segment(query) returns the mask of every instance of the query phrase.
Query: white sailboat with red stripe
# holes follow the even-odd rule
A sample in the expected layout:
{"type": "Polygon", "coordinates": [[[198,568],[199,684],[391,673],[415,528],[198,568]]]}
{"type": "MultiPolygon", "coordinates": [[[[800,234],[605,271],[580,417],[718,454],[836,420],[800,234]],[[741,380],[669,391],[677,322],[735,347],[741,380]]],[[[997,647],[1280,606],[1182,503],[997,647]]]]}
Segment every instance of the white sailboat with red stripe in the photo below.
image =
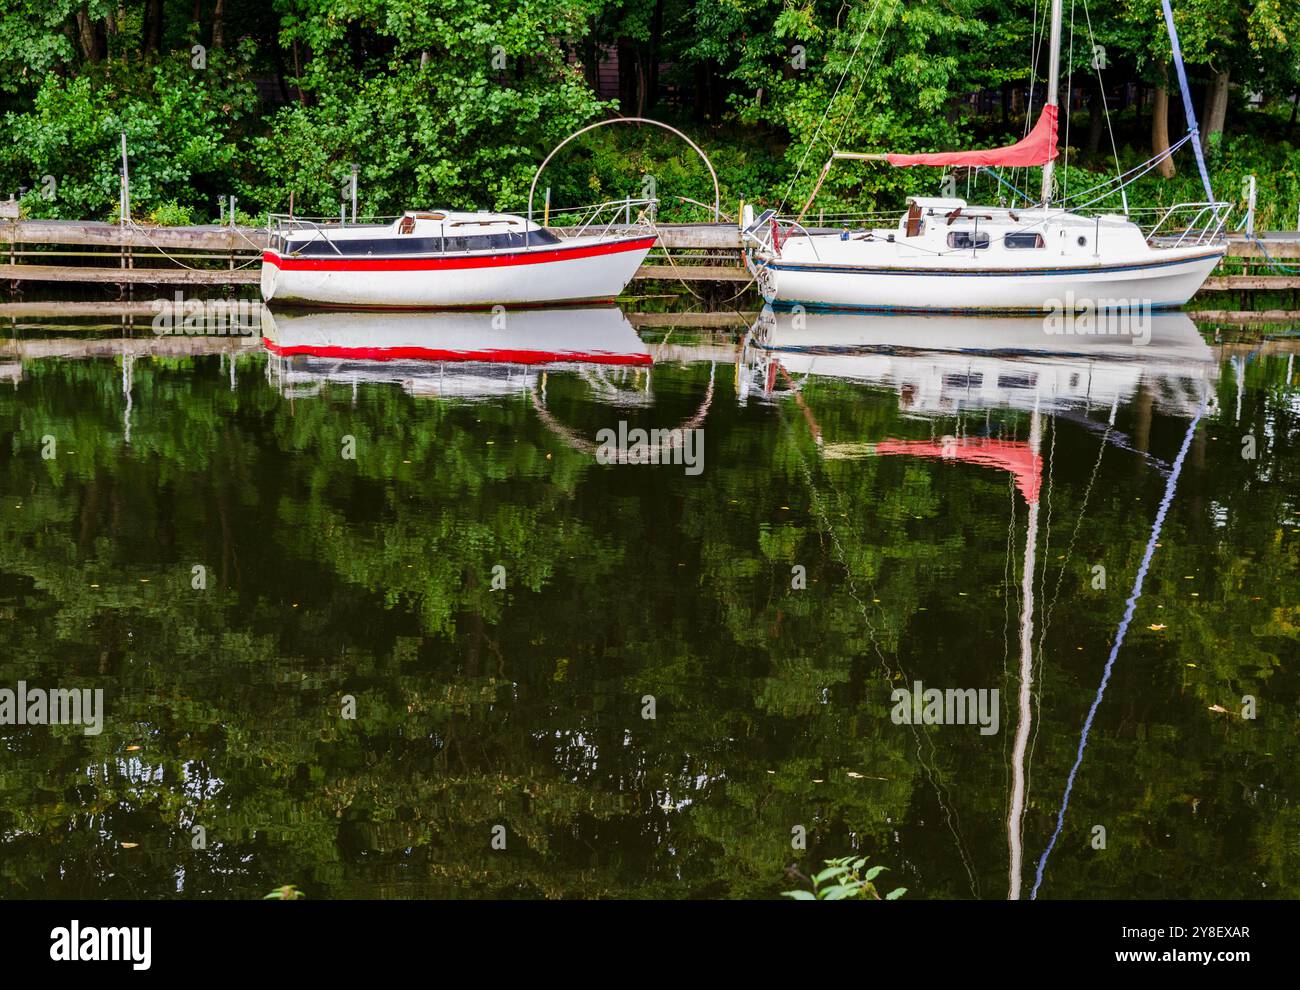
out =
{"type": "MultiPolygon", "coordinates": [[[[590,223],[570,237],[515,215],[486,212],[408,211],[389,224],[324,225],[287,217],[272,217],[271,246],[264,252],[260,288],[265,301],[348,308],[486,308],[494,306],[535,306],[613,300],[628,284],[657,238],[649,222],[608,223],[602,228],[590,223]]],[[[646,201],[619,202],[631,222],[633,208],[646,201]]]]}
{"type": "Polygon", "coordinates": [[[263,315],[263,343],[266,350],[277,357],[303,357],[353,362],[478,362],[541,366],[566,364],[648,366],[654,363],[647,347],[617,305],[553,309],[531,308],[508,314],[485,312],[422,312],[378,313],[310,310],[282,311],[266,308],[263,315]]]}
{"type": "Polygon", "coordinates": [[[481,399],[526,392],[540,385],[548,372],[577,371],[584,375],[614,375],[652,367],[652,353],[618,306],[528,308],[503,314],[483,311],[359,312],[264,308],[262,345],[271,357],[268,373],[288,394],[307,395],[327,384],[396,384],[412,395],[481,399]]]}

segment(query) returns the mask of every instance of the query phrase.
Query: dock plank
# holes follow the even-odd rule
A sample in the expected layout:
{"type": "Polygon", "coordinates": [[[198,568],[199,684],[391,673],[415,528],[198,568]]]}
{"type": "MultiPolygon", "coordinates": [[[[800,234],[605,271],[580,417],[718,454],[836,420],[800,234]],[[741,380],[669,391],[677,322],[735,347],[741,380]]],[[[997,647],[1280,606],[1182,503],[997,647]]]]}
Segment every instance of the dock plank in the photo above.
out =
{"type": "Polygon", "coordinates": [[[642,264],[636,273],[635,278],[648,279],[698,281],[749,282],[752,276],[745,268],[738,266],[721,266],[658,264],[642,264]]]}
{"type": "Polygon", "coordinates": [[[1200,291],[1279,290],[1300,289],[1300,276],[1247,276],[1235,275],[1233,276],[1217,276],[1208,278],[1200,291]]]}
{"type": "Polygon", "coordinates": [[[15,222],[0,222],[0,244],[35,244],[149,248],[207,250],[229,254],[264,250],[268,241],[266,229],[212,225],[177,227],[121,226],[104,222],[27,220],[15,222]]]}
{"type": "Polygon", "coordinates": [[[65,282],[72,283],[181,285],[247,285],[260,283],[260,270],[256,268],[237,270],[208,270],[67,266],[16,264],[0,264],[0,280],[65,282]]]}

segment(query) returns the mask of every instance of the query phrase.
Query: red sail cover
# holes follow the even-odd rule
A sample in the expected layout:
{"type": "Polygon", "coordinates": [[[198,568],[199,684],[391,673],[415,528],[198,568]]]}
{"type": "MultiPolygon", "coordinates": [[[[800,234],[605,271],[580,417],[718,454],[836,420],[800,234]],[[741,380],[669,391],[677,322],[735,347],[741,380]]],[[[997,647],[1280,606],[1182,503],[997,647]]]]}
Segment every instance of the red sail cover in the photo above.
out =
{"type": "Polygon", "coordinates": [[[887,159],[892,166],[995,166],[1016,167],[1044,165],[1058,156],[1058,144],[1057,105],[1051,104],[1045,106],[1034,128],[1024,139],[1008,147],[976,151],[928,153],[911,155],[888,154],[887,159]]]}
{"type": "Polygon", "coordinates": [[[1030,505],[1038,501],[1041,479],[1042,457],[1034,454],[1028,443],[993,439],[966,439],[951,442],[947,446],[937,441],[888,440],[877,443],[875,449],[876,455],[902,455],[956,460],[1007,471],[1013,475],[1016,485],[1030,505]]]}

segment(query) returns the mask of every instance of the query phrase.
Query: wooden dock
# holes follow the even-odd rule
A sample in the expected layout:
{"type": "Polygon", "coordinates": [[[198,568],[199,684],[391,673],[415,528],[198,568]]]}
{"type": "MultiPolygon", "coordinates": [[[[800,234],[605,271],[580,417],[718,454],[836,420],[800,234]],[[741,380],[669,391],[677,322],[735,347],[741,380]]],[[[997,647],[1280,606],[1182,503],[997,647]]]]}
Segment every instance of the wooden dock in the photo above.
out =
{"type": "MultiPolygon", "coordinates": [[[[0,221],[0,283],[49,282],[119,285],[190,286],[246,286],[258,284],[260,256],[269,241],[266,229],[214,225],[183,227],[151,227],[83,221],[0,221]]],[[[659,226],[660,242],[637,272],[636,279],[742,285],[752,280],[741,259],[741,238],[736,224],[667,224],[659,226]]],[[[1230,236],[1228,253],[1222,268],[1204,284],[1203,292],[1272,292],[1300,290],[1300,275],[1276,271],[1268,257],[1287,266],[1300,267],[1300,232],[1267,232],[1259,235],[1268,253],[1239,234],[1230,236]]]]}

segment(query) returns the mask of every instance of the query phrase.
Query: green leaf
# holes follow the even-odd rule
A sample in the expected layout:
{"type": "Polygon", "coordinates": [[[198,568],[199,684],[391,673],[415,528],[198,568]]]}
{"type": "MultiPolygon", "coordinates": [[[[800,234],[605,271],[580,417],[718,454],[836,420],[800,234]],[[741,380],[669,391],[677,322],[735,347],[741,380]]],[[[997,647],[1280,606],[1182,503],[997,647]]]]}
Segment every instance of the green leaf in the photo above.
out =
{"type": "Polygon", "coordinates": [[[782,892],[782,895],[796,900],[816,900],[813,894],[807,891],[800,890],[782,892]]]}
{"type": "Polygon", "coordinates": [[[897,888],[886,895],[885,899],[891,901],[897,899],[907,892],[907,888],[897,888]]]}
{"type": "Polygon", "coordinates": [[[821,871],[812,878],[814,882],[819,885],[829,879],[841,876],[847,872],[847,868],[840,866],[832,866],[821,871]]]}

